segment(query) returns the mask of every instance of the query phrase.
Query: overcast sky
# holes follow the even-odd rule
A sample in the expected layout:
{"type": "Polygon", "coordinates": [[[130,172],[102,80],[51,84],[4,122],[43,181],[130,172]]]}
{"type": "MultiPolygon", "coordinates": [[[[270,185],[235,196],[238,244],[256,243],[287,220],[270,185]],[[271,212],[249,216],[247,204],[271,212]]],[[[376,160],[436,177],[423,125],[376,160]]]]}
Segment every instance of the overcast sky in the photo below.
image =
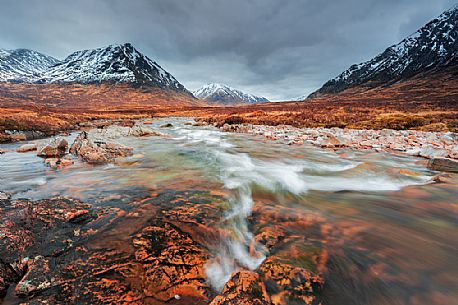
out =
{"type": "Polygon", "coordinates": [[[194,90],[206,83],[213,82],[223,83],[253,94],[266,97],[272,100],[283,100],[310,93],[351,65],[371,58],[389,46],[401,40],[457,2],[454,0],[229,0],[0,0],[0,48],[30,48],[62,59],[73,51],[104,46],[108,44],[130,42],[139,50],[160,64],[190,90],[194,90]]]}

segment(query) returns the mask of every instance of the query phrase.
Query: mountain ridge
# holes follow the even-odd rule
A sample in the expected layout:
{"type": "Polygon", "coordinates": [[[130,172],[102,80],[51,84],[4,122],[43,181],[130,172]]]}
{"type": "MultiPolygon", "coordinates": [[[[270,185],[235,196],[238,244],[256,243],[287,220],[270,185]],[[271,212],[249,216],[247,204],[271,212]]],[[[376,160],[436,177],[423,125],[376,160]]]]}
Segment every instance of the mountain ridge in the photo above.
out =
{"type": "Polygon", "coordinates": [[[41,74],[52,66],[60,62],[58,59],[33,50],[25,49],[18,49],[12,50],[0,49],[0,82],[34,82],[41,74]]]}
{"type": "Polygon", "coordinates": [[[247,104],[253,104],[269,102],[267,98],[263,97],[259,97],[254,95],[243,92],[239,90],[223,84],[215,83],[209,83],[192,92],[196,98],[202,99],[210,103],[226,105],[247,104]]]}
{"type": "Polygon", "coordinates": [[[41,54],[41,63],[38,59],[38,68],[31,65],[22,65],[29,58],[14,58],[7,61],[7,51],[3,50],[0,54],[0,82],[21,82],[37,84],[90,84],[113,83],[125,83],[137,86],[152,86],[179,92],[191,96],[191,93],[168,72],[155,62],[135,49],[131,43],[115,44],[99,48],[76,51],[61,61],[33,50],[21,49],[10,51],[12,53],[22,50],[37,57],[41,54]]]}
{"type": "Polygon", "coordinates": [[[458,23],[458,3],[436,18],[432,20],[411,35],[410,35],[397,44],[390,46],[381,53],[369,60],[352,66],[334,78],[326,82],[321,88],[309,95],[310,98],[317,97],[328,94],[335,94],[354,87],[372,88],[384,85],[389,85],[399,81],[408,79],[420,73],[435,72],[436,70],[449,65],[455,65],[458,60],[458,30],[456,26],[458,23]]]}

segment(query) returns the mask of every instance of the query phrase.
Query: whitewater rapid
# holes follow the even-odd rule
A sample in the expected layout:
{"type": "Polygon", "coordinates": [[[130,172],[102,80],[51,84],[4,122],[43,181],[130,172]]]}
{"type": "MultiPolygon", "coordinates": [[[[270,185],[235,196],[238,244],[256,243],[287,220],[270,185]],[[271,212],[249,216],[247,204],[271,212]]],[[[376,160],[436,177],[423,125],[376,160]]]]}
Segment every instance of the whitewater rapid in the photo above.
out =
{"type": "Polygon", "coordinates": [[[356,161],[343,159],[334,154],[324,154],[321,161],[312,161],[296,158],[278,158],[267,160],[254,157],[247,153],[238,151],[237,147],[225,137],[226,133],[208,129],[194,130],[186,128],[176,128],[177,135],[174,139],[196,147],[198,153],[205,163],[218,170],[212,172],[230,194],[228,200],[229,208],[224,214],[220,227],[226,236],[221,236],[221,243],[218,251],[205,267],[206,274],[209,282],[216,290],[221,291],[233,273],[242,268],[256,270],[268,255],[266,248],[254,240],[254,235],[249,229],[248,221],[254,204],[253,193],[254,187],[270,193],[283,192],[288,192],[295,195],[301,195],[311,190],[326,191],[387,191],[398,190],[407,185],[426,183],[431,178],[424,176],[406,179],[398,179],[364,170],[359,171],[355,170],[361,163],[356,161]]]}

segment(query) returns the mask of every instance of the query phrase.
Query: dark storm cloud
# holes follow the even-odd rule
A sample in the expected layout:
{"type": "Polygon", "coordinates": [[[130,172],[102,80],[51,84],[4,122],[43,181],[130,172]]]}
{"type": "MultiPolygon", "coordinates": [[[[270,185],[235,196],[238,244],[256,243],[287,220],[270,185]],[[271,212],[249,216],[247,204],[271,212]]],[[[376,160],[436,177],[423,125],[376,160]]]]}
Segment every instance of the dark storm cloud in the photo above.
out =
{"type": "Polygon", "coordinates": [[[159,63],[189,89],[194,89],[208,82],[221,82],[246,91],[273,99],[285,99],[310,92],[351,65],[368,59],[410,34],[454,4],[456,0],[338,0],[330,1],[308,0],[233,0],[229,1],[209,0],[79,0],[2,0],[0,9],[0,48],[31,48],[61,58],[76,50],[97,47],[115,43],[131,42],[140,50],[159,63]]]}

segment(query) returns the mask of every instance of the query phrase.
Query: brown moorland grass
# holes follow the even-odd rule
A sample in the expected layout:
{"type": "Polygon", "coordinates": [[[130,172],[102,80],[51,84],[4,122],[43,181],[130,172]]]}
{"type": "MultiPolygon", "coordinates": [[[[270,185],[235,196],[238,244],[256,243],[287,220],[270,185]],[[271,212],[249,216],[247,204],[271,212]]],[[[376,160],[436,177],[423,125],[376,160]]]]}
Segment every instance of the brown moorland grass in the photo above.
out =
{"type": "Polygon", "coordinates": [[[429,131],[458,131],[458,77],[451,72],[417,77],[385,88],[380,87],[372,89],[362,88],[355,88],[336,95],[325,96],[300,102],[281,102],[229,107],[211,107],[203,102],[183,94],[152,88],[136,88],[126,85],[56,85],[0,84],[0,141],[10,140],[4,130],[37,130],[52,134],[58,131],[72,129],[80,122],[101,119],[132,119],[148,117],[181,116],[193,117],[218,125],[244,123],[274,125],[288,124],[298,127],[332,127],[370,129],[413,129],[429,131]]]}

